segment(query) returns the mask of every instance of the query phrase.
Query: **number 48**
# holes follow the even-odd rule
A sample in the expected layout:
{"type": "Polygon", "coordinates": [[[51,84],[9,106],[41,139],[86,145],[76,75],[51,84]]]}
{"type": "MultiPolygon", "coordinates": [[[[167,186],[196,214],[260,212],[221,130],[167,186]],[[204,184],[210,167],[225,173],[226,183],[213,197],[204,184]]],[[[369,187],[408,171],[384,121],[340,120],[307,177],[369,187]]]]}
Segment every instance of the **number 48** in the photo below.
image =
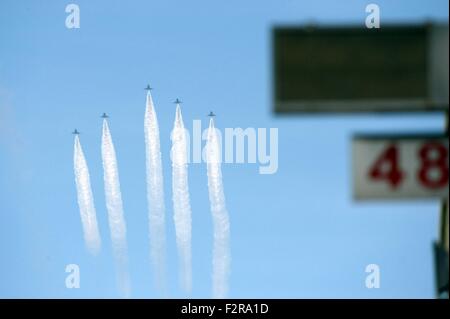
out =
{"type": "MultiPolygon", "coordinates": [[[[438,189],[446,186],[449,178],[448,165],[448,151],[442,144],[435,142],[429,142],[422,145],[418,152],[418,157],[420,161],[420,166],[416,176],[420,184],[429,189],[438,189]]],[[[369,171],[369,177],[374,180],[386,181],[393,189],[398,188],[406,176],[406,174],[400,167],[399,161],[398,148],[396,144],[390,144],[387,148],[380,156],[369,171]]]]}

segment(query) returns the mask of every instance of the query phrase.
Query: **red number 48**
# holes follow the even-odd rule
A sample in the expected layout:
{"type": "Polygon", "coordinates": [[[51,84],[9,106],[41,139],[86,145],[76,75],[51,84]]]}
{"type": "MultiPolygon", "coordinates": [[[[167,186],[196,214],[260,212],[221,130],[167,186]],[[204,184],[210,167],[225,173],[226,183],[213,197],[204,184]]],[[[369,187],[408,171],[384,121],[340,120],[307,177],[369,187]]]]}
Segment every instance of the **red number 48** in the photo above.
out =
{"type": "MultiPolygon", "coordinates": [[[[449,180],[448,161],[448,150],[442,144],[435,142],[427,142],[418,150],[418,157],[420,161],[420,166],[417,175],[418,181],[425,187],[431,189],[438,189],[446,186],[449,180]]],[[[405,172],[401,170],[399,162],[399,154],[397,144],[391,144],[386,149],[379,157],[369,171],[369,177],[374,180],[384,180],[394,189],[400,186],[406,176],[405,172]]]]}

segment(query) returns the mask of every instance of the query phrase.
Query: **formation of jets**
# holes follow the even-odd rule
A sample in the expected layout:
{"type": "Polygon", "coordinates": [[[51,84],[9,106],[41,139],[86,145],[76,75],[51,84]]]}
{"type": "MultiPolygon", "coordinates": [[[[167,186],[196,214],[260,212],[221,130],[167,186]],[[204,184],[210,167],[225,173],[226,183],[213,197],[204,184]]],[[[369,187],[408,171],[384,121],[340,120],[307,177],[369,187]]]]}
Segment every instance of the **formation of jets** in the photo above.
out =
{"type": "MultiPolygon", "coordinates": [[[[105,119],[110,117],[105,113],[104,112],[101,116],[101,118],[105,119]]],[[[81,134],[80,133],[76,128],[72,133],[72,134],[77,135],[81,134]]],[[[182,102],[178,98],[173,102],[176,104],[181,104],[182,102]]],[[[216,116],[211,110],[210,113],[209,112],[208,117],[212,117],[211,118],[216,116]]],[[[148,85],[147,86],[145,89],[147,91],[151,91],[153,88],[148,85]]]]}

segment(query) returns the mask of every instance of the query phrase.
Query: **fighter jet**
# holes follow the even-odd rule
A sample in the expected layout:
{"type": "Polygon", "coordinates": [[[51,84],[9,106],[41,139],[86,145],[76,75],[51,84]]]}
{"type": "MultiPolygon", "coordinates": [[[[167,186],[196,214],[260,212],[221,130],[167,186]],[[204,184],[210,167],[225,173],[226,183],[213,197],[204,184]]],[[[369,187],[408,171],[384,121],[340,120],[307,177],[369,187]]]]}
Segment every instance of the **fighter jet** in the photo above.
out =
{"type": "Polygon", "coordinates": [[[72,134],[77,135],[81,134],[80,133],[79,130],[78,132],[76,128],[72,133],[72,134]]]}
{"type": "Polygon", "coordinates": [[[101,117],[101,118],[105,119],[110,117],[105,113],[103,113],[101,117]]]}
{"type": "Polygon", "coordinates": [[[211,110],[210,113],[209,112],[208,117],[212,117],[211,118],[216,116],[211,110]]]}
{"type": "Polygon", "coordinates": [[[147,85],[146,89],[145,87],[145,90],[150,91],[154,88],[149,87],[151,86],[150,85],[147,85]]]}
{"type": "Polygon", "coordinates": [[[174,102],[174,104],[180,104],[183,102],[181,101],[177,98],[174,102]]]}

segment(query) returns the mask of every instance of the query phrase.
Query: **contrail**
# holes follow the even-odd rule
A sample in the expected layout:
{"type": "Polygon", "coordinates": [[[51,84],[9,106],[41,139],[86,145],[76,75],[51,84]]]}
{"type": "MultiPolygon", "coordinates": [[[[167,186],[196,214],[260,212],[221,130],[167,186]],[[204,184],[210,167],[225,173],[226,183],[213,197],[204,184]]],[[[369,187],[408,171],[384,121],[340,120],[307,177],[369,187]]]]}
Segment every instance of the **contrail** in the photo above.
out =
{"type": "Polygon", "coordinates": [[[108,125],[107,119],[103,119],[102,146],[102,155],[104,174],[104,178],[105,194],[111,237],[113,252],[115,260],[119,289],[121,293],[124,297],[129,297],[131,292],[130,280],[128,270],[128,261],[126,235],[126,226],[124,218],[123,209],[117,163],[115,151],[108,125]]]}
{"type": "Polygon", "coordinates": [[[76,134],[74,144],[74,169],[79,209],[83,228],[85,243],[88,251],[93,255],[97,255],[101,248],[101,241],[99,233],[93,197],[90,182],[90,177],[88,168],[78,135],[76,134]]]}
{"type": "Polygon", "coordinates": [[[151,260],[153,267],[156,286],[161,295],[166,295],[165,244],[165,211],[163,185],[163,179],[161,158],[159,130],[158,122],[152,98],[149,89],[146,100],[146,108],[144,122],[144,126],[146,153],[147,198],[148,204],[149,228],[150,252],[151,260]]]}
{"type": "Polygon", "coordinates": [[[230,251],[230,225],[228,213],[225,204],[225,199],[222,181],[221,164],[221,152],[218,134],[215,128],[213,119],[211,117],[207,135],[206,150],[207,172],[210,204],[213,221],[214,240],[213,249],[213,272],[212,276],[213,286],[213,298],[226,298],[228,290],[228,279],[230,271],[230,264],[231,260],[230,251]]]}
{"type": "Polygon", "coordinates": [[[192,285],[191,245],[191,211],[188,182],[187,161],[188,163],[187,152],[187,139],[181,112],[180,106],[178,103],[176,107],[176,112],[173,130],[171,135],[172,145],[171,153],[172,161],[172,186],[173,196],[174,218],[177,245],[180,262],[180,274],[182,287],[186,293],[190,293],[192,285]]]}

